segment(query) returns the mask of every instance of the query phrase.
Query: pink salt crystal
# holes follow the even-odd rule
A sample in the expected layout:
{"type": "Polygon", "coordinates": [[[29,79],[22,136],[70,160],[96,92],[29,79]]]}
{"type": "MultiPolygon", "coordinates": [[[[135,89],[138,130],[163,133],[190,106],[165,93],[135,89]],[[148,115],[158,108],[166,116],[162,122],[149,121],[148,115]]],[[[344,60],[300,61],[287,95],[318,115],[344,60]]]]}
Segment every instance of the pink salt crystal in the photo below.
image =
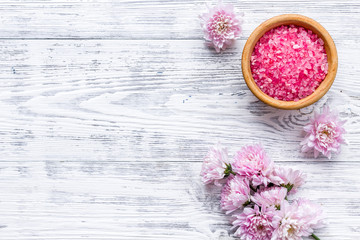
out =
{"type": "Polygon", "coordinates": [[[253,77],[256,83],[263,92],[276,99],[287,101],[297,101],[308,96],[314,92],[326,76],[328,69],[327,57],[323,40],[311,31],[294,25],[287,26],[283,25],[269,31],[263,35],[257,43],[251,57],[251,68],[253,77]]]}

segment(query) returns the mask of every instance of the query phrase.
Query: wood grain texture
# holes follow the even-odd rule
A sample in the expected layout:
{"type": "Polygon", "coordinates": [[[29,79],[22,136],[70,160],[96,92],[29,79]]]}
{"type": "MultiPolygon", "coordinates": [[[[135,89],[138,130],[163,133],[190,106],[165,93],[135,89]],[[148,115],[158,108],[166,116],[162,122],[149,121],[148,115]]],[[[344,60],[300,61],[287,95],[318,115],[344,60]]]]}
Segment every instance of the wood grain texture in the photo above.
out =
{"type": "MultiPolygon", "coordinates": [[[[202,39],[198,18],[199,13],[204,10],[205,3],[212,3],[211,1],[201,0],[158,0],[154,1],[138,0],[117,1],[113,0],[35,0],[20,0],[16,1],[1,1],[0,6],[0,38],[78,38],[135,39],[202,39]]],[[[358,0],[296,0],[290,1],[286,0],[244,1],[229,0],[225,2],[234,4],[238,9],[246,14],[243,39],[247,38],[255,27],[267,19],[280,14],[293,13],[298,13],[314,19],[325,26],[331,35],[335,33],[343,39],[349,38],[349,31],[355,40],[359,43],[360,33],[358,23],[360,19],[360,4],[358,0]]]]}
{"type": "Polygon", "coordinates": [[[204,46],[197,16],[207,1],[170,0],[156,1],[133,0],[123,1],[14,0],[0,2],[0,224],[0,239],[15,240],[139,239],[203,239],[226,240],[233,239],[228,219],[219,209],[219,188],[205,187],[198,181],[202,158],[210,145],[220,141],[232,152],[245,144],[262,142],[271,157],[283,166],[291,166],[307,172],[308,182],[299,194],[322,204],[328,215],[328,226],[317,234],[324,240],[360,240],[359,182],[360,158],[360,88],[358,63],[360,54],[360,2],[356,0],[341,1],[327,0],[228,1],[245,13],[243,37],[232,47],[220,55],[204,46]],[[241,73],[241,51],[247,38],[256,26],[268,18],[285,13],[299,13],[319,21],[329,32],[338,48],[339,66],[337,77],[330,91],[317,103],[304,109],[293,111],[278,110],[265,105],[255,98],[247,88],[241,73]],[[322,158],[317,161],[299,152],[299,143],[303,137],[302,128],[317,109],[326,104],[338,112],[346,122],[348,145],[343,147],[342,153],[330,160],[322,158]]]}
{"type": "MultiPolygon", "coordinates": [[[[316,104],[298,111],[277,110],[265,105],[255,98],[246,86],[242,77],[240,64],[242,40],[238,42],[238,46],[220,55],[208,50],[200,40],[159,41],[88,40],[84,41],[32,40],[0,41],[1,57],[0,106],[2,110],[0,117],[0,158],[4,161],[22,160],[49,161],[55,160],[70,161],[132,161],[136,160],[179,161],[200,161],[208,146],[218,141],[235,148],[250,142],[260,142],[280,160],[300,160],[304,157],[299,151],[299,144],[303,136],[302,128],[313,114],[314,108],[328,104],[348,121],[346,127],[348,131],[347,138],[351,144],[343,147],[343,153],[332,160],[339,161],[358,161],[360,119],[359,112],[360,105],[358,91],[360,84],[356,81],[360,72],[351,58],[344,58],[340,63],[338,77],[329,93],[316,104]]],[[[339,44],[339,53],[360,54],[360,49],[350,49],[339,44]]]]}
{"type": "MultiPolygon", "coordinates": [[[[115,162],[76,162],[14,162],[0,163],[0,187],[2,191],[0,203],[0,231],[2,239],[12,240],[45,239],[114,239],[226,239],[230,240],[233,232],[228,224],[229,218],[219,209],[219,187],[204,187],[199,180],[200,163],[138,162],[129,163],[115,162]]],[[[308,173],[307,182],[297,195],[305,196],[322,204],[328,217],[328,226],[316,233],[323,240],[336,239],[355,240],[360,234],[360,209],[355,207],[358,203],[360,187],[358,176],[353,174],[353,168],[359,169],[359,163],[327,162],[282,162],[283,166],[296,168],[308,173]]]]}

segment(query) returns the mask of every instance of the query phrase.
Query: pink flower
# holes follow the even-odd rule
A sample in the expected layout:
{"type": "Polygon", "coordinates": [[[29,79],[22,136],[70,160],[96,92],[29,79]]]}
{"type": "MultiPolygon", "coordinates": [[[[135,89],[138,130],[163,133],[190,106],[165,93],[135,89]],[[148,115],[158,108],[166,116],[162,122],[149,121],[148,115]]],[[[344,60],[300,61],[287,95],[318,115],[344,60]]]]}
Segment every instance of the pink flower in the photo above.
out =
{"type": "Polygon", "coordinates": [[[224,178],[225,176],[225,171],[228,166],[226,165],[229,163],[227,149],[221,147],[219,143],[218,145],[211,147],[208,152],[204,159],[200,175],[204,184],[209,184],[214,182],[215,184],[216,185],[221,186],[220,180],[224,178]]]}
{"type": "Polygon", "coordinates": [[[208,12],[200,15],[201,22],[201,26],[204,32],[204,37],[208,42],[209,46],[213,46],[218,53],[221,50],[225,50],[228,46],[232,44],[235,39],[238,38],[241,32],[241,27],[242,21],[236,14],[232,5],[224,5],[221,0],[215,7],[211,8],[208,7],[208,12]]]}
{"type": "Polygon", "coordinates": [[[247,203],[250,199],[250,192],[249,181],[245,178],[241,176],[237,175],[236,176],[229,178],[225,186],[223,187],[221,195],[221,205],[222,209],[226,211],[226,215],[238,209],[242,209],[245,203],[247,203]]]}
{"type": "Polygon", "coordinates": [[[297,192],[297,189],[305,183],[305,176],[302,172],[298,170],[294,170],[290,168],[275,167],[272,174],[271,179],[272,183],[276,184],[274,185],[282,186],[288,189],[288,194],[293,194],[297,192]]]}
{"type": "Polygon", "coordinates": [[[272,238],[272,240],[302,240],[302,237],[306,237],[311,235],[315,228],[322,227],[322,212],[318,206],[306,200],[301,199],[301,200],[294,201],[291,205],[285,200],[281,206],[281,208],[273,218],[273,225],[275,228],[272,238]]]}
{"type": "Polygon", "coordinates": [[[281,204],[284,200],[287,195],[287,189],[282,187],[272,187],[270,188],[266,188],[260,192],[256,192],[251,198],[252,201],[256,204],[262,207],[267,207],[271,206],[275,207],[279,209],[281,204]]]}
{"type": "Polygon", "coordinates": [[[300,198],[294,203],[298,206],[298,211],[300,211],[304,219],[306,219],[307,224],[311,233],[316,229],[322,228],[325,224],[322,210],[320,206],[306,199],[300,198]]]}
{"type": "Polygon", "coordinates": [[[313,119],[311,119],[309,124],[304,127],[304,131],[307,133],[304,139],[301,143],[302,147],[301,151],[304,152],[314,151],[314,157],[317,158],[320,152],[321,153],[330,159],[332,153],[339,153],[341,149],[341,144],[346,143],[342,136],[345,132],[343,125],[346,122],[340,120],[337,115],[331,112],[328,107],[325,107],[322,114],[316,113],[313,119]]]}
{"type": "Polygon", "coordinates": [[[301,214],[297,210],[296,204],[291,205],[286,201],[284,201],[279,212],[278,210],[277,213],[273,218],[273,225],[275,228],[273,235],[271,239],[274,240],[302,240],[302,236],[308,236],[308,232],[305,223],[305,219],[303,219],[301,214]]]}
{"type": "Polygon", "coordinates": [[[270,208],[262,207],[260,211],[259,206],[255,205],[253,209],[248,207],[240,214],[234,215],[237,219],[233,223],[233,228],[240,227],[236,231],[234,235],[242,240],[270,240],[274,229],[272,223],[275,212],[275,208],[270,208]]]}
{"type": "Polygon", "coordinates": [[[273,167],[273,163],[266,155],[264,150],[261,145],[254,145],[252,146],[246,146],[241,149],[242,150],[237,152],[232,163],[232,167],[235,172],[252,180],[252,185],[257,186],[264,184],[266,187],[270,180],[273,167]]]}

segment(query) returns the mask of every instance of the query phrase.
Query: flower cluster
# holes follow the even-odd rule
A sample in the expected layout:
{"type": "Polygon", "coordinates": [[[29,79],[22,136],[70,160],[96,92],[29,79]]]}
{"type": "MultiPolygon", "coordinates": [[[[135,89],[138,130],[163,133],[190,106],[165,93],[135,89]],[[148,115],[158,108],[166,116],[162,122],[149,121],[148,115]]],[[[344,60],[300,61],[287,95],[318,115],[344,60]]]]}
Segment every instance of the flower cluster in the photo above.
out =
{"type": "Polygon", "coordinates": [[[304,184],[305,178],[304,174],[297,170],[290,169],[274,166],[274,162],[267,156],[261,145],[246,146],[236,153],[233,158],[229,158],[227,150],[219,145],[210,148],[204,160],[202,167],[201,176],[204,184],[214,183],[218,185],[223,185],[221,196],[221,207],[227,214],[231,214],[235,220],[231,223],[236,230],[234,235],[243,240],[301,240],[303,237],[312,236],[316,239],[320,239],[313,232],[324,225],[322,215],[322,211],[318,205],[305,199],[298,199],[291,202],[288,199],[288,195],[294,194],[300,186],[304,184]]]}
{"type": "Polygon", "coordinates": [[[239,37],[242,30],[241,27],[242,21],[239,15],[236,14],[233,6],[229,4],[225,6],[220,0],[218,4],[212,8],[208,8],[208,12],[201,15],[200,14],[201,26],[204,32],[204,37],[208,44],[210,46],[214,47],[217,52],[224,50],[233,43],[235,39],[239,37]]]}

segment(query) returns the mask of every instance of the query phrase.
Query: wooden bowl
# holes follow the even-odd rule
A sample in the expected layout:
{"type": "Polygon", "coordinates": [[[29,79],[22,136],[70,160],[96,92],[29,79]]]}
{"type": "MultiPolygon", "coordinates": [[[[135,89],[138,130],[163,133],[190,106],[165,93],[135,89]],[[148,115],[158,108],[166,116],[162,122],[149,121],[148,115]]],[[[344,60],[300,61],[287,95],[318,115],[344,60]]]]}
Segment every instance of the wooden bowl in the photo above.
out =
{"type": "Polygon", "coordinates": [[[249,88],[256,97],[265,103],[276,108],[285,109],[299,109],[312,104],[319,100],[330,88],[335,78],[338,65],[338,59],[336,47],[331,37],[324,27],[322,27],[319,23],[312,19],[301,15],[293,14],[286,14],[284,15],[276,16],[260,24],[252,33],[245,44],[242,56],[242,70],[245,81],[249,88]],[[253,50],[258,40],[268,31],[273,28],[283,25],[292,25],[290,24],[303,27],[310,30],[318,35],[324,42],[324,46],[327,54],[328,66],[328,72],[325,78],[314,92],[310,95],[298,101],[284,101],[275,99],[262,92],[255,82],[253,78],[250,65],[250,61],[253,50]]]}

